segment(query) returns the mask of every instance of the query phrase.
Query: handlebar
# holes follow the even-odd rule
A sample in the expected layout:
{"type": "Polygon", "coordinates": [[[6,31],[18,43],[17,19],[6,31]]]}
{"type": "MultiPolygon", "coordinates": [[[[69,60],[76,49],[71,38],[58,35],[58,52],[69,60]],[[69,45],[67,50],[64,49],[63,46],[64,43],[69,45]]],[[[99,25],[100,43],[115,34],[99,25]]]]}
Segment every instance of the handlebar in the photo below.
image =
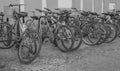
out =
{"type": "Polygon", "coordinates": [[[72,8],[70,9],[74,10],[78,12],[77,8],[72,8]]]}
{"type": "MultiPolygon", "coordinates": [[[[70,8],[72,9],[79,13],[86,13],[88,12],[81,10],[76,9],[78,8],[70,8]]],[[[73,12],[74,12],[74,11],[73,10],[73,12]]]]}
{"type": "Polygon", "coordinates": [[[26,4],[10,4],[9,7],[17,6],[21,6],[26,4]]]}
{"type": "Polygon", "coordinates": [[[47,14],[49,14],[53,11],[46,11],[38,9],[36,9],[36,11],[41,12],[43,12],[47,14]]]}
{"type": "Polygon", "coordinates": [[[37,9],[36,10],[36,11],[43,12],[43,10],[37,9]]]}
{"type": "Polygon", "coordinates": [[[62,11],[58,8],[54,9],[60,11],[62,11]]]}
{"type": "Polygon", "coordinates": [[[52,12],[49,8],[43,8],[46,10],[52,12]]]}
{"type": "Polygon", "coordinates": [[[99,16],[99,14],[95,12],[89,12],[89,14],[99,16]]]}

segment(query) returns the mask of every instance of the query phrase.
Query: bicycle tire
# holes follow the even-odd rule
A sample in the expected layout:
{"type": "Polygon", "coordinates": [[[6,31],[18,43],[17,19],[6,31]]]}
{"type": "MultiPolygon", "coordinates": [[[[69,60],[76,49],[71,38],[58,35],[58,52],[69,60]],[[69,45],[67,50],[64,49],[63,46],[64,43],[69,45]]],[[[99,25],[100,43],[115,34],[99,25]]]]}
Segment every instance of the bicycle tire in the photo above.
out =
{"type": "MultiPolygon", "coordinates": [[[[87,38],[87,40],[85,39],[85,37],[83,36],[83,42],[84,42],[84,44],[88,45],[88,46],[95,46],[100,40],[101,39],[100,35],[98,35],[99,32],[96,31],[96,33],[95,34],[98,35],[98,39],[95,42],[91,42],[91,39],[90,39],[90,27],[92,28],[92,26],[94,27],[95,26],[95,24],[91,26],[90,24],[89,24],[83,27],[82,31],[84,29],[87,29],[87,34],[88,34],[86,37],[87,38]],[[87,41],[88,40],[88,41],[87,41]]],[[[95,31],[95,30],[94,30],[95,31]]],[[[84,31],[83,31],[84,32],[84,31]]]]}
{"type": "MultiPolygon", "coordinates": [[[[6,30],[7,34],[4,35],[8,37],[7,38],[5,42],[4,37],[2,37],[2,42],[3,40],[2,44],[3,42],[3,46],[0,46],[0,49],[9,49],[16,44],[14,43],[16,42],[12,41],[13,36],[12,38],[12,26],[7,22],[3,22],[5,23],[1,23],[0,25],[8,26],[9,28],[9,30],[6,30]]],[[[3,32],[5,32],[5,31],[4,29],[3,32]]]]}
{"type": "MultiPolygon", "coordinates": [[[[37,32],[34,30],[28,30],[30,31],[25,31],[22,35],[22,40],[21,40],[18,52],[18,56],[21,63],[25,64],[29,64],[33,62],[37,57],[39,54],[42,47],[42,42],[41,37],[38,32],[37,32]],[[34,56],[30,59],[29,57],[28,60],[29,61],[22,59],[22,52],[21,54],[22,48],[22,43],[26,37],[25,36],[27,33],[29,36],[34,35],[36,34],[37,38],[35,36],[31,36],[33,37],[32,40],[34,41],[35,45],[35,46],[34,49],[35,47],[34,56]],[[37,41],[36,42],[36,40],[37,40],[37,41]]],[[[25,47],[24,46],[24,48],[25,48],[25,47]]],[[[29,48],[30,50],[30,47],[29,48]]]]}
{"type": "Polygon", "coordinates": [[[98,45],[103,44],[101,43],[105,43],[104,42],[107,38],[109,35],[108,28],[104,25],[106,24],[100,24],[100,28],[101,32],[100,30],[101,34],[101,40],[96,44],[98,45]]]}
{"type": "Polygon", "coordinates": [[[106,39],[105,43],[109,43],[113,41],[114,41],[117,36],[117,30],[114,24],[107,24],[108,27],[110,27],[110,34],[108,38],[106,39]],[[111,36],[113,34],[112,38],[111,36]],[[113,29],[113,33],[112,32],[113,29]],[[110,38],[110,37],[111,37],[111,38],[110,38]]]}
{"type": "MultiPolygon", "coordinates": [[[[6,39],[5,43],[3,38],[3,43],[5,46],[9,46],[12,42],[12,32],[11,34],[12,31],[11,26],[7,24],[5,24],[7,30],[5,31],[8,33],[5,34],[6,38],[6,39]]],[[[4,32],[4,31],[3,30],[3,32],[4,32]]]]}
{"type": "Polygon", "coordinates": [[[75,26],[70,26],[71,29],[72,29],[73,32],[73,35],[74,37],[73,38],[74,38],[74,46],[72,47],[72,49],[70,49],[70,51],[74,51],[77,50],[78,48],[80,48],[81,44],[82,44],[82,33],[81,33],[81,30],[78,27],[75,26]],[[73,28],[73,29],[72,28],[73,28]]]}
{"type": "Polygon", "coordinates": [[[63,26],[60,26],[57,30],[55,34],[56,37],[54,38],[56,38],[55,41],[59,50],[63,52],[69,52],[70,50],[70,48],[71,50],[74,44],[73,36],[72,31],[68,26],[64,25],[61,25],[63,26]],[[70,39],[71,43],[69,47],[68,47],[65,45],[63,40],[59,38],[58,34],[62,27],[67,28],[71,33],[71,38],[70,39]],[[61,43],[62,46],[59,46],[60,43],[61,43]],[[59,40],[60,42],[58,42],[59,40]],[[63,49],[62,47],[63,45],[63,49]]]}

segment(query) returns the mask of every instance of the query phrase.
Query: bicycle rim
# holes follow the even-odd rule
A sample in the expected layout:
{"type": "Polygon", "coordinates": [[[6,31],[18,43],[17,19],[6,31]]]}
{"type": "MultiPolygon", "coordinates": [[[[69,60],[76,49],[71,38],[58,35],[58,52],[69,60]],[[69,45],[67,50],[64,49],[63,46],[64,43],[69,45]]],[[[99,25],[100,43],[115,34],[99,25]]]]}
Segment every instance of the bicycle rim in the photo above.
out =
{"type": "Polygon", "coordinates": [[[33,31],[27,31],[23,33],[22,37],[23,37],[21,42],[20,43],[18,54],[19,59],[21,63],[25,64],[29,64],[34,61],[39,54],[40,50],[41,50],[42,44],[41,38],[37,32],[33,31]]]}

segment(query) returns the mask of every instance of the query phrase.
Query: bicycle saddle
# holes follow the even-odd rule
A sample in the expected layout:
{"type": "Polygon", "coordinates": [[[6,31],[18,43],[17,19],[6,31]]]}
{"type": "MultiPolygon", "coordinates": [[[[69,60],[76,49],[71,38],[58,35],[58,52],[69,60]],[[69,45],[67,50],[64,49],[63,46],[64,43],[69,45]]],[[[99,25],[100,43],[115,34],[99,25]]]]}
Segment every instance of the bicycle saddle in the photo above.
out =
{"type": "Polygon", "coordinates": [[[92,12],[89,14],[94,15],[99,15],[95,12],[92,12]]]}
{"type": "Polygon", "coordinates": [[[104,15],[111,15],[109,16],[114,15],[112,14],[108,12],[109,13],[101,13],[104,15]]]}
{"type": "Polygon", "coordinates": [[[89,14],[85,12],[86,13],[81,13],[81,15],[85,16],[89,16],[89,14]]]}
{"type": "Polygon", "coordinates": [[[0,12],[0,16],[4,16],[4,13],[2,12],[0,12]]]}
{"type": "Polygon", "coordinates": [[[37,16],[31,16],[32,19],[38,20],[40,18],[37,16]]]}
{"type": "Polygon", "coordinates": [[[28,13],[26,12],[22,12],[18,13],[20,16],[21,17],[27,17],[28,15],[28,13]]]}

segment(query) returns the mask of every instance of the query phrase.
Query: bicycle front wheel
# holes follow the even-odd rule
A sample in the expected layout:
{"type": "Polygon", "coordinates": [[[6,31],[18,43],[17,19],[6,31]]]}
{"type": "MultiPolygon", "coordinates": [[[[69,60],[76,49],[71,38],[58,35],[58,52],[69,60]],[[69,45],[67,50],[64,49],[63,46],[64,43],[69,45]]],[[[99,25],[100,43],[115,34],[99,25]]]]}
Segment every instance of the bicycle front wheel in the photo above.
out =
{"type": "Polygon", "coordinates": [[[68,27],[64,25],[60,26],[55,34],[56,36],[55,35],[56,39],[55,40],[58,47],[58,49],[59,49],[63,52],[67,52],[71,50],[74,44],[73,34],[71,29],[68,27]],[[60,46],[60,44],[61,44],[61,45],[60,46]]]}
{"type": "Polygon", "coordinates": [[[22,39],[20,43],[18,54],[19,59],[21,63],[25,64],[29,64],[36,59],[37,55],[38,56],[41,49],[42,45],[41,37],[40,37],[38,32],[34,31],[25,31],[22,36],[22,39]]]}

